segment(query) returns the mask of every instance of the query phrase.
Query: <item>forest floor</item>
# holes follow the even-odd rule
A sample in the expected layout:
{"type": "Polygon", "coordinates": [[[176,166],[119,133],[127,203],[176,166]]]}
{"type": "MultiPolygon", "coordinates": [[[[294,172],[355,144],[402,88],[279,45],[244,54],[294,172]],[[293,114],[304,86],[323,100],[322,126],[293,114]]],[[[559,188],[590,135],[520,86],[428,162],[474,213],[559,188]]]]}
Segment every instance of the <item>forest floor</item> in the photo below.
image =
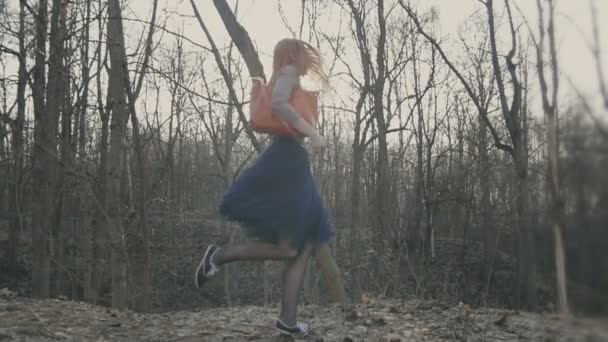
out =
{"type": "MultiPolygon", "coordinates": [[[[495,309],[480,309],[472,310],[466,305],[448,305],[435,302],[415,301],[402,302],[378,300],[359,305],[346,307],[336,305],[324,306],[308,305],[301,308],[300,316],[314,327],[315,333],[308,341],[384,341],[388,342],[423,341],[583,341],[587,342],[608,341],[608,321],[592,320],[579,318],[564,320],[554,316],[495,309]]],[[[128,311],[120,311],[88,304],[64,300],[38,300],[27,298],[17,298],[6,290],[0,290],[0,341],[178,341],[182,342],[209,341],[283,341],[272,328],[276,313],[276,308],[261,307],[218,308],[187,312],[172,312],[156,314],[141,314],[128,311]]]]}

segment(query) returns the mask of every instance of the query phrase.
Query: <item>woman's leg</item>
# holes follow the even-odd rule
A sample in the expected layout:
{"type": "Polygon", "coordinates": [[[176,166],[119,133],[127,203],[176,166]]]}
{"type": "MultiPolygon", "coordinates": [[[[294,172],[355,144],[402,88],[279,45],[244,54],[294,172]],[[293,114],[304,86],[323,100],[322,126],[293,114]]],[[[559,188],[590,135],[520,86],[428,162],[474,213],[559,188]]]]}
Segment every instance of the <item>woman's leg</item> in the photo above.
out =
{"type": "Polygon", "coordinates": [[[215,265],[220,266],[227,263],[246,260],[251,261],[274,260],[281,260],[293,258],[297,255],[297,250],[293,248],[288,240],[279,240],[278,244],[258,241],[249,241],[242,245],[222,247],[218,252],[213,255],[212,261],[215,265]]]}
{"type": "Polygon", "coordinates": [[[286,325],[291,326],[295,326],[296,322],[297,300],[298,294],[301,288],[307,264],[312,252],[312,247],[309,243],[297,257],[287,261],[283,281],[283,294],[281,306],[280,320],[286,325]]]}

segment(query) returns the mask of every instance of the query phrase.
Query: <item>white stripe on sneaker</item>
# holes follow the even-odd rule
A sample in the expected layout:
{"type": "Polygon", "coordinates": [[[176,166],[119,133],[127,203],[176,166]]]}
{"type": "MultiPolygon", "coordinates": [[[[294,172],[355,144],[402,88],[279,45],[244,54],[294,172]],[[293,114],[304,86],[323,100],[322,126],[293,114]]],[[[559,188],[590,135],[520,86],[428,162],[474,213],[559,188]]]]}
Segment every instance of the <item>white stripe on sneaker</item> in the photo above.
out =
{"type": "Polygon", "coordinates": [[[204,271],[205,261],[208,254],[212,249],[215,246],[212,244],[210,245],[209,245],[204,254],[204,255],[199,264],[194,275],[194,280],[195,286],[197,289],[201,287],[198,281],[199,277],[199,273],[202,272],[203,276],[206,276],[204,271]]]}

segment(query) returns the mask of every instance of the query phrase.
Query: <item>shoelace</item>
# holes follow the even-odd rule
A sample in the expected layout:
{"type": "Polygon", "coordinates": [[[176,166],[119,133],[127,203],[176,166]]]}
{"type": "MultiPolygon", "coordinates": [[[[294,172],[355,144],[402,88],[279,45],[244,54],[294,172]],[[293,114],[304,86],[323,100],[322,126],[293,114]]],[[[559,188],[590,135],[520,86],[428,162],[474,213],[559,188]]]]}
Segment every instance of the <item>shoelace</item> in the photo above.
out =
{"type": "Polygon", "coordinates": [[[306,336],[308,336],[309,332],[309,325],[305,323],[300,321],[296,321],[296,325],[292,327],[287,326],[285,323],[280,320],[278,320],[278,323],[289,329],[294,329],[296,328],[300,331],[296,333],[291,333],[294,334],[300,334],[306,336]]]}
{"type": "Polygon", "coordinates": [[[221,269],[213,264],[210,264],[209,272],[207,272],[207,275],[211,277],[217,274],[220,270],[221,269]]]}
{"type": "Polygon", "coordinates": [[[210,263],[210,267],[208,271],[209,272],[206,272],[205,276],[210,277],[216,275],[219,271],[219,267],[212,263],[210,263]]]}
{"type": "Polygon", "coordinates": [[[302,334],[307,335],[308,335],[309,331],[309,325],[303,322],[297,321],[296,323],[296,327],[299,329],[302,334]]]}
{"type": "Polygon", "coordinates": [[[220,249],[221,248],[217,248],[209,257],[209,265],[210,267],[208,271],[204,273],[205,277],[211,277],[216,275],[219,271],[219,267],[212,262],[213,257],[220,249]]]}

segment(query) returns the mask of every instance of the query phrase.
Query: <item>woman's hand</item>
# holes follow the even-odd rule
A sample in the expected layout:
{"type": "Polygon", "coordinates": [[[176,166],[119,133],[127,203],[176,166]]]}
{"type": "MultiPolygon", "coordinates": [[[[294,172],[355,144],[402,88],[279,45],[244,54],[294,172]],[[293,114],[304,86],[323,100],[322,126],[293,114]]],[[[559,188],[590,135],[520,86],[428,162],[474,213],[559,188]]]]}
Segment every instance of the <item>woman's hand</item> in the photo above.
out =
{"type": "Polygon", "coordinates": [[[310,138],[313,149],[318,150],[322,150],[326,146],[326,142],[324,137],[319,134],[315,128],[303,119],[299,118],[297,122],[295,123],[294,127],[301,133],[305,136],[310,138]]]}

